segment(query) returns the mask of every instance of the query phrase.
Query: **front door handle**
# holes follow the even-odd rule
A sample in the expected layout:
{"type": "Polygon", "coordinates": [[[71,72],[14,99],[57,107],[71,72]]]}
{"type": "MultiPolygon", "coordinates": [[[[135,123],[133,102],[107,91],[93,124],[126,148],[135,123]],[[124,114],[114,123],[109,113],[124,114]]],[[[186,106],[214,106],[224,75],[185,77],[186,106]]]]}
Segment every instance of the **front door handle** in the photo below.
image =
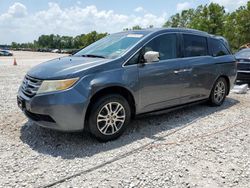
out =
{"type": "Polygon", "coordinates": [[[174,74],[179,74],[180,73],[177,69],[176,71],[175,69],[174,74]]]}

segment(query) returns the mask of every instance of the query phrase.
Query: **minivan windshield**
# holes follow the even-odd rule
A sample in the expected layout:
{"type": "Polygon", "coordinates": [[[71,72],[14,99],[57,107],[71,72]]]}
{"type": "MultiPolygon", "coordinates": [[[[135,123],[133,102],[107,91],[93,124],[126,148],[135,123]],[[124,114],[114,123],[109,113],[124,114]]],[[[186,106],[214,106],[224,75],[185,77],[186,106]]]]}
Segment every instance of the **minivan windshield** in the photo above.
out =
{"type": "Polygon", "coordinates": [[[106,37],[100,40],[81,50],[75,54],[73,55],[76,56],[88,57],[105,58],[114,59],[118,57],[119,57],[125,53],[134,45],[140,40],[142,39],[144,35],[142,34],[135,34],[123,33],[119,33],[117,34],[113,34],[106,37]]]}

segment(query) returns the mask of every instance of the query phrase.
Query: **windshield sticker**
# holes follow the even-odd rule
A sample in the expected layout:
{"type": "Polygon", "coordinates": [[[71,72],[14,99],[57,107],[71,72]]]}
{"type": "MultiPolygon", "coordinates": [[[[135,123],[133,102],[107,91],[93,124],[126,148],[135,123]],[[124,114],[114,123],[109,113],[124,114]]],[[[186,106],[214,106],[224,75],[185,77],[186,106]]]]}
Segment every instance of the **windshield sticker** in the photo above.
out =
{"type": "Polygon", "coordinates": [[[140,38],[144,36],[141,34],[128,34],[127,37],[136,38],[140,38]]]}

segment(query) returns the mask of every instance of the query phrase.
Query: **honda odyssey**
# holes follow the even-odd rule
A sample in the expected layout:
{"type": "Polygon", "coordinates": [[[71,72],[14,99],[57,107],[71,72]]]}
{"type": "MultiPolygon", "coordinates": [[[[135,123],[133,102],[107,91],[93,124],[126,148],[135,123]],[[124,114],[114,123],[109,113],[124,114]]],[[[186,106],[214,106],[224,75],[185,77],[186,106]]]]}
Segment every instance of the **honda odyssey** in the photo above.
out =
{"type": "Polygon", "coordinates": [[[220,106],[224,101],[235,81],[237,72],[236,61],[230,51],[228,43],[223,37],[215,36],[196,30],[168,28],[170,29],[153,29],[123,32],[110,35],[94,43],[71,56],[54,59],[36,66],[27,73],[18,92],[17,103],[27,117],[42,127],[63,131],[76,131],[87,130],[98,139],[104,141],[115,139],[122,134],[132,118],[137,115],[186,105],[199,101],[208,100],[213,106],[220,106]]]}

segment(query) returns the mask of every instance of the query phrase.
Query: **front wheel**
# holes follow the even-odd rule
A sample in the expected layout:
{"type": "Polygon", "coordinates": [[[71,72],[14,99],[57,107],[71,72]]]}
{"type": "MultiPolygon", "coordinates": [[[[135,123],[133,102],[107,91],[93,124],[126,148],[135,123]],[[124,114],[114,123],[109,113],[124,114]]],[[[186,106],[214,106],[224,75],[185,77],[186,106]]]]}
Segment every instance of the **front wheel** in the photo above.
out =
{"type": "Polygon", "coordinates": [[[129,122],[130,121],[131,113],[130,107],[126,99],[120,95],[108,95],[98,99],[93,105],[90,112],[89,123],[89,129],[92,135],[94,135],[98,140],[102,141],[106,141],[113,140],[117,138],[123,133],[129,122]]]}
{"type": "Polygon", "coordinates": [[[215,84],[211,92],[210,97],[210,104],[213,106],[218,106],[222,105],[225,99],[227,94],[228,88],[229,87],[226,80],[224,80],[226,79],[222,77],[218,79],[215,84]]]}

